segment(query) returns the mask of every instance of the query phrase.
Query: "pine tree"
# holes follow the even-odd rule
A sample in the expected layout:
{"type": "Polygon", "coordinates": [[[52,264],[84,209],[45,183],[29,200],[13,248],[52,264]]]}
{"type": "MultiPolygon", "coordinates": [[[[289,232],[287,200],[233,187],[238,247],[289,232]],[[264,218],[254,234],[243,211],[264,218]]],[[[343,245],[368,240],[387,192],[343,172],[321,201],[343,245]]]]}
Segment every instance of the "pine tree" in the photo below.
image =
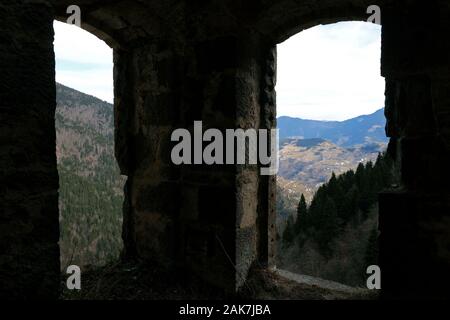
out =
{"type": "Polygon", "coordinates": [[[288,216],[290,217],[288,218],[285,230],[284,230],[282,238],[283,238],[283,244],[286,246],[288,246],[292,244],[294,240],[295,236],[294,229],[294,222],[292,216],[288,216]]]}
{"type": "Polygon", "coordinates": [[[303,194],[302,193],[297,209],[297,218],[295,224],[295,232],[297,235],[301,233],[302,228],[304,230],[305,225],[307,216],[307,207],[305,198],[303,194]]]}
{"type": "Polygon", "coordinates": [[[316,241],[323,256],[328,258],[332,255],[331,248],[331,243],[333,239],[337,236],[339,229],[339,225],[337,213],[337,208],[334,201],[329,197],[327,197],[322,208],[321,207],[320,217],[317,222],[320,223],[320,227],[317,231],[316,241]]]}
{"type": "Polygon", "coordinates": [[[336,176],[334,172],[332,172],[331,178],[329,180],[327,184],[328,194],[332,197],[335,192],[338,184],[336,176]]]}
{"type": "Polygon", "coordinates": [[[370,236],[369,236],[364,259],[365,268],[367,268],[367,266],[373,265],[377,265],[378,263],[378,232],[377,228],[373,228],[371,231],[370,236]]]}

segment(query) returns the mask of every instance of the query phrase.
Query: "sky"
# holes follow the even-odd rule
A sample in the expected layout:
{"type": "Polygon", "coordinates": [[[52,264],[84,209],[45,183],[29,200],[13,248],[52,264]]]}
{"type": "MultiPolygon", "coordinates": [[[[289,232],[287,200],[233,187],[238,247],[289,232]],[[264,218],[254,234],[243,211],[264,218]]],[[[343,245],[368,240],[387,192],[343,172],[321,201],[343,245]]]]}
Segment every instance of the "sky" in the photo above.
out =
{"type": "Polygon", "coordinates": [[[384,78],[380,76],[381,42],[381,26],[366,22],[342,22],[334,24],[317,26],[306,30],[277,45],[277,116],[287,116],[318,120],[343,120],[365,114],[370,114],[384,106],[384,91],[385,83],[384,78]]]}
{"type": "MultiPolygon", "coordinates": [[[[287,116],[319,120],[343,120],[374,112],[384,106],[384,79],[380,75],[381,35],[381,26],[366,22],[342,22],[334,24],[317,26],[304,31],[278,45],[277,80],[277,116],[287,116]]],[[[55,33],[56,81],[67,86],[109,102],[113,103],[113,64],[112,49],[95,36],[79,28],[56,21],[54,25],[55,33]]]]}
{"type": "Polygon", "coordinates": [[[90,33],[75,26],[55,21],[54,23],[55,37],[54,45],[56,65],[56,81],[77,90],[94,96],[111,103],[113,102],[113,51],[106,43],[90,33]]]}

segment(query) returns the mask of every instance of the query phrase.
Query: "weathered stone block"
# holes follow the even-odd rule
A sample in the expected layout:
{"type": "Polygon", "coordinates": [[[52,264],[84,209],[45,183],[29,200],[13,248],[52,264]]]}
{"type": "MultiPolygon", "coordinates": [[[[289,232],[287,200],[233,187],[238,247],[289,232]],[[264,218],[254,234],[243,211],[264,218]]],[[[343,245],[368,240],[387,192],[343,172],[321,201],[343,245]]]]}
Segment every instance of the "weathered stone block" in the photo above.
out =
{"type": "Polygon", "coordinates": [[[427,194],[403,191],[393,191],[380,194],[379,199],[379,207],[380,219],[379,228],[381,232],[380,237],[380,264],[382,275],[382,295],[386,298],[432,298],[448,296],[448,289],[446,284],[450,279],[448,272],[450,265],[450,238],[447,231],[450,226],[450,198],[441,194],[427,194]]]}
{"type": "Polygon", "coordinates": [[[232,187],[210,186],[203,186],[199,188],[199,219],[202,221],[214,224],[218,224],[222,226],[226,226],[230,227],[234,224],[235,218],[234,214],[236,210],[236,198],[235,189],[232,187]]]}
{"type": "Polygon", "coordinates": [[[221,37],[198,44],[195,49],[198,68],[200,74],[208,74],[212,72],[217,72],[232,68],[236,68],[238,63],[238,58],[236,54],[237,46],[237,38],[231,36],[229,37],[221,37]]]}

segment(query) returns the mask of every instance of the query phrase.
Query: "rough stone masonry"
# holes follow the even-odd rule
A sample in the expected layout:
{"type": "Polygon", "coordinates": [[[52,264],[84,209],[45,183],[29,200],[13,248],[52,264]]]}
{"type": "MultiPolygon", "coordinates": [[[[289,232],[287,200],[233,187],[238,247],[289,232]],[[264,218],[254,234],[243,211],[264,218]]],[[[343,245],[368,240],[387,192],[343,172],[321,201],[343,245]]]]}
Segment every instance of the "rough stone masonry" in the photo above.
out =
{"type": "MultiPolygon", "coordinates": [[[[237,292],[246,280],[250,267],[255,264],[269,269],[274,266],[275,220],[275,177],[259,175],[258,165],[174,166],[170,160],[170,134],[178,127],[192,131],[194,120],[202,120],[205,128],[271,129],[276,127],[276,44],[308,27],[346,20],[367,20],[366,9],[375,2],[371,0],[314,1],[310,0],[188,0],[0,0],[0,217],[0,297],[56,299],[59,295],[58,198],[58,179],[55,150],[55,66],[53,47],[53,20],[66,20],[66,10],[69,5],[79,4],[82,14],[82,27],[102,39],[114,49],[115,125],[116,157],[123,174],[128,176],[125,192],[123,235],[126,256],[153,260],[168,268],[182,268],[229,292],[237,292]]],[[[448,1],[379,0],[382,17],[382,74],[386,80],[386,133],[391,138],[389,151],[396,161],[402,185],[380,194],[381,269],[383,273],[383,298],[416,296],[435,297],[449,296],[450,228],[450,25],[448,1]]]]}

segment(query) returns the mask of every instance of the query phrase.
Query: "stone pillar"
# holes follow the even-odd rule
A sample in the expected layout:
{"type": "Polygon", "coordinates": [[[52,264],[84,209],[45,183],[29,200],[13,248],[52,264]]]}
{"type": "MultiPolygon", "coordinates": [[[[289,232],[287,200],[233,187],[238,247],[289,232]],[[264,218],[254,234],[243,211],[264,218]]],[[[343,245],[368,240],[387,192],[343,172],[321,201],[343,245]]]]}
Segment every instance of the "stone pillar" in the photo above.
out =
{"type": "MultiPolygon", "coordinates": [[[[258,199],[259,206],[258,211],[258,215],[259,239],[258,243],[259,253],[259,260],[266,268],[274,268],[276,261],[276,239],[277,235],[276,222],[276,192],[277,188],[276,175],[271,176],[260,176],[260,189],[258,199]]],[[[259,48],[263,50],[262,63],[263,68],[262,75],[263,75],[261,89],[261,103],[262,121],[261,128],[273,129],[277,128],[276,119],[276,93],[275,89],[276,83],[277,52],[275,46],[264,44],[259,48]]]]}
{"type": "MultiPolygon", "coordinates": [[[[236,263],[237,267],[236,276],[236,289],[240,289],[244,284],[251,267],[271,267],[275,266],[276,228],[275,224],[276,212],[276,175],[269,176],[260,174],[261,165],[255,166],[248,165],[244,166],[237,165],[236,187],[237,206],[236,211],[236,263]]],[[[236,115],[235,128],[252,129],[276,129],[275,91],[276,77],[276,47],[261,39],[257,33],[245,33],[239,38],[237,50],[238,61],[236,73],[236,115]]]]}
{"type": "MultiPolygon", "coordinates": [[[[235,292],[244,286],[251,266],[255,264],[266,266],[272,265],[274,260],[275,214],[275,180],[273,176],[261,176],[259,165],[219,165],[212,167],[192,167],[186,170],[197,171],[197,175],[185,176],[182,184],[191,187],[197,185],[199,214],[191,223],[196,226],[203,226],[205,232],[202,263],[196,267],[200,273],[210,273],[209,278],[230,291],[235,292]]],[[[197,44],[195,58],[198,68],[194,79],[199,86],[195,89],[199,94],[195,107],[200,109],[199,119],[203,120],[205,127],[224,129],[270,129],[276,127],[275,104],[275,76],[276,54],[275,49],[256,34],[243,33],[238,36],[217,37],[197,44]]],[[[194,255],[187,255],[190,261],[198,261],[194,255]]],[[[194,240],[187,237],[187,247],[194,240]]]]}
{"type": "Polygon", "coordinates": [[[0,297],[9,299],[58,298],[60,284],[58,194],[58,177],[56,163],[55,109],[56,105],[55,74],[55,63],[53,49],[53,16],[51,8],[41,4],[32,4],[28,1],[6,1],[0,2],[0,28],[2,36],[0,42],[0,147],[0,297]]]}
{"type": "Polygon", "coordinates": [[[391,140],[389,150],[396,160],[401,183],[396,190],[384,192],[380,196],[380,259],[382,275],[382,290],[384,298],[429,297],[450,296],[450,291],[447,285],[450,281],[450,188],[450,134],[450,67],[450,22],[444,17],[448,17],[448,10],[441,6],[439,1],[432,1],[420,5],[407,1],[398,1],[383,9],[382,54],[382,72],[386,79],[386,101],[387,133],[391,140]]]}
{"type": "Polygon", "coordinates": [[[115,53],[116,121],[116,154],[123,173],[129,176],[126,191],[127,201],[124,226],[125,247],[128,252],[134,252],[140,258],[155,260],[168,267],[178,267],[230,292],[235,292],[243,285],[252,264],[258,261],[267,267],[274,255],[269,246],[274,247],[275,226],[274,177],[260,176],[259,165],[216,165],[196,164],[175,166],[171,161],[171,134],[177,128],[189,129],[193,138],[193,121],[203,121],[203,132],[209,128],[217,128],[225,135],[225,129],[275,128],[274,98],[275,74],[275,49],[263,43],[257,35],[247,36],[218,36],[210,39],[196,40],[184,45],[178,42],[172,43],[169,37],[162,39],[152,39],[146,44],[115,53]]]}
{"type": "Polygon", "coordinates": [[[123,237],[126,257],[138,257],[148,260],[155,260],[167,267],[177,265],[177,240],[179,236],[178,221],[181,202],[179,182],[179,169],[170,162],[171,133],[179,126],[179,101],[180,89],[178,83],[180,77],[178,66],[178,58],[172,47],[166,43],[164,39],[150,39],[137,45],[129,45],[126,50],[114,50],[115,72],[115,129],[116,155],[122,174],[128,176],[125,193],[123,237]]]}

